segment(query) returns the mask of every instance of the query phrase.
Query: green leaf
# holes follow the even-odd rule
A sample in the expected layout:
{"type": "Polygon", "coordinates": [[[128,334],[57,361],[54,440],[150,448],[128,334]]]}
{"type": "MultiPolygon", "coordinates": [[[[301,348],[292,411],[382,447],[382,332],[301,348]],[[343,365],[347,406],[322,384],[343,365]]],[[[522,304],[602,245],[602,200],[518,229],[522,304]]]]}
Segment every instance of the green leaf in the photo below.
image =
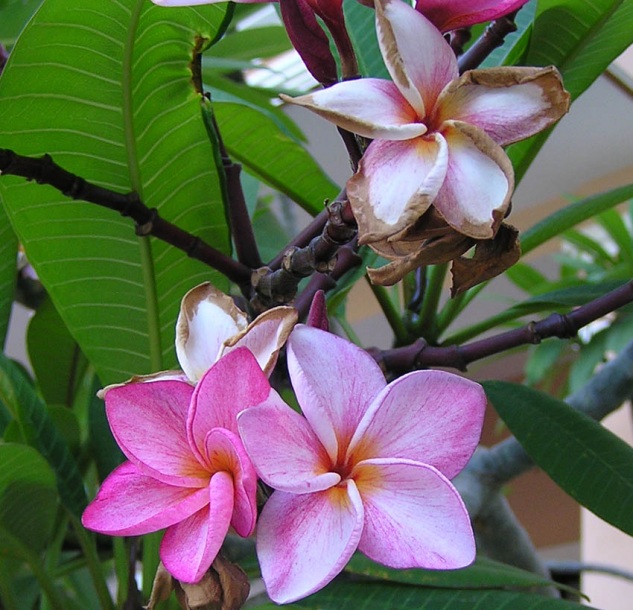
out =
{"type": "Polygon", "coordinates": [[[79,381],[87,366],[87,362],[75,340],[73,339],[51,301],[47,297],[30,320],[27,331],[27,342],[29,357],[41,392],[46,402],[50,404],[62,404],[68,406],[72,406],[79,381]]]}
{"type": "Polygon", "coordinates": [[[22,445],[8,443],[0,445],[0,508],[0,530],[7,532],[19,540],[31,550],[40,551],[44,549],[52,533],[57,509],[57,493],[54,473],[44,458],[34,448],[22,445]]]}
{"type": "Polygon", "coordinates": [[[527,593],[495,590],[483,590],[435,589],[396,584],[369,582],[334,582],[322,591],[305,599],[295,602],[299,607],[323,610],[367,610],[386,609],[409,610],[436,610],[440,609],[463,610],[483,609],[490,610],[556,610],[588,608],[574,603],[527,593]]]}
{"type": "Polygon", "coordinates": [[[621,215],[615,209],[609,209],[600,214],[596,219],[599,224],[605,229],[618,247],[620,256],[628,264],[630,268],[633,268],[633,241],[631,233],[627,228],[621,215]]]}
{"type": "Polygon", "coordinates": [[[525,366],[525,372],[526,384],[532,386],[540,382],[550,373],[554,370],[558,371],[556,365],[559,363],[562,352],[567,345],[562,341],[546,341],[533,347],[525,366]]]}
{"type": "Polygon", "coordinates": [[[74,515],[79,516],[87,504],[83,481],[76,463],[63,436],[55,426],[44,403],[27,382],[17,366],[4,355],[0,353],[0,400],[12,411],[12,415],[19,424],[22,435],[27,443],[39,451],[54,470],[57,480],[58,491],[63,504],[74,515]]]}
{"type": "Polygon", "coordinates": [[[591,238],[586,234],[571,228],[563,234],[563,239],[578,248],[581,252],[586,253],[594,260],[602,266],[615,264],[613,258],[598,241],[591,238]]]}
{"type": "MultiPolygon", "coordinates": [[[[65,168],[97,184],[121,192],[136,191],[148,206],[157,208],[163,217],[228,253],[230,246],[218,177],[200,110],[200,96],[193,87],[191,61],[195,49],[213,40],[223,28],[227,4],[166,10],[143,0],[106,1],[82,0],[81,7],[70,11],[65,0],[47,0],[23,32],[0,79],[0,133],[2,145],[28,155],[48,153],[65,168]]],[[[91,204],[70,201],[53,189],[4,175],[0,181],[0,195],[27,254],[65,322],[106,385],[134,375],[174,366],[173,329],[183,293],[203,280],[221,281],[218,274],[178,250],[152,238],[138,238],[130,221],[91,204]]]]}
{"type": "Polygon", "coordinates": [[[535,294],[539,292],[539,287],[548,285],[548,280],[543,274],[529,265],[521,262],[518,262],[506,271],[507,278],[522,290],[529,294],[535,294]]]}
{"type": "Polygon", "coordinates": [[[284,27],[280,26],[265,26],[267,27],[251,28],[232,32],[221,39],[213,48],[210,54],[213,57],[218,57],[242,60],[250,60],[275,56],[293,48],[284,27]]]}
{"type": "Polygon", "coordinates": [[[523,233],[521,240],[521,247],[523,256],[537,247],[582,222],[633,197],[633,183],[606,192],[595,195],[571,204],[562,209],[555,212],[539,222],[523,233]]]}
{"type": "Polygon", "coordinates": [[[0,0],[0,13],[3,17],[0,21],[0,44],[7,46],[12,45],[20,32],[29,19],[41,5],[43,0],[0,0]]]}
{"type": "Polygon", "coordinates": [[[485,392],[500,416],[531,458],[563,489],[581,504],[609,523],[629,534],[633,534],[633,448],[596,422],[563,402],[530,388],[501,381],[484,382],[485,392]]]}
{"type": "Polygon", "coordinates": [[[391,79],[385,66],[377,41],[375,21],[375,10],[363,5],[355,0],[345,0],[343,6],[348,31],[356,52],[359,66],[362,76],[391,79]]]}
{"type": "Polygon", "coordinates": [[[304,148],[281,131],[274,121],[256,109],[242,104],[223,102],[214,103],[214,110],[221,134],[229,154],[247,167],[251,173],[289,197],[309,213],[315,215],[323,209],[324,200],[336,196],[340,189],[332,182],[304,148]]]}
{"type": "Polygon", "coordinates": [[[464,588],[487,589],[495,588],[556,586],[553,581],[523,570],[485,558],[479,558],[470,566],[457,570],[437,570],[409,569],[399,570],[385,567],[372,561],[360,553],[356,553],[346,567],[346,571],[357,574],[399,583],[429,587],[457,589],[464,588]]]}

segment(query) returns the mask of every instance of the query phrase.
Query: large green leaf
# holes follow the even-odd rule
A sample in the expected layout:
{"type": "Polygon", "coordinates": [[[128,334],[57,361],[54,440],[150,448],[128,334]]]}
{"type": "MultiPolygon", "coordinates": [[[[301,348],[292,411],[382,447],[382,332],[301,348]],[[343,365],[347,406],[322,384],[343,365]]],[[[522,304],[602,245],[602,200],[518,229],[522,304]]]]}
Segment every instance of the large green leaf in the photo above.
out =
{"type": "Polygon", "coordinates": [[[0,399],[11,412],[20,429],[24,441],[39,451],[49,463],[56,475],[59,494],[62,502],[74,515],[79,516],[87,504],[83,481],[77,465],[64,438],[53,422],[44,403],[24,377],[16,365],[3,354],[0,354],[0,399]]]}
{"type": "MultiPolygon", "coordinates": [[[[633,30],[630,26],[633,19],[633,0],[539,0],[537,15],[531,38],[529,50],[525,59],[526,65],[556,65],[562,74],[565,86],[574,99],[581,95],[633,41],[633,30]]],[[[518,178],[522,177],[551,132],[547,130],[528,140],[515,144],[507,150],[513,162],[518,178]]]]}
{"type": "Polygon", "coordinates": [[[7,45],[13,44],[18,35],[28,20],[41,4],[43,0],[0,0],[0,14],[2,17],[0,20],[0,44],[7,45]]]}
{"type": "MultiPolygon", "coordinates": [[[[193,86],[191,64],[194,50],[213,40],[222,28],[227,8],[225,4],[194,8],[162,9],[145,0],[111,2],[80,0],[69,6],[65,0],[47,0],[21,35],[0,81],[0,146],[33,156],[48,153],[65,168],[101,185],[122,192],[136,190],[148,206],[158,208],[162,216],[227,252],[230,246],[216,167],[201,116],[200,97],[193,86]]],[[[0,179],[0,195],[30,259],[67,326],[106,384],[174,364],[173,329],[182,295],[195,284],[210,278],[219,281],[218,275],[172,247],[151,238],[137,238],[130,222],[109,211],[81,202],[71,202],[56,191],[12,177],[0,179]]]]}
{"type": "Polygon", "coordinates": [[[531,458],[562,488],[577,501],[603,519],[629,534],[633,534],[633,448],[596,422],[563,402],[531,388],[500,381],[484,382],[485,392],[500,416],[531,458]]]}
{"type": "Polygon", "coordinates": [[[357,574],[399,583],[430,587],[457,589],[462,588],[484,589],[518,587],[531,587],[554,586],[552,581],[535,574],[485,558],[479,558],[470,566],[457,570],[435,570],[413,569],[397,570],[377,564],[358,552],[353,557],[346,567],[346,571],[357,574]]]}
{"type": "Polygon", "coordinates": [[[57,508],[57,493],[54,474],[44,458],[33,448],[23,445],[9,443],[0,445],[0,511],[0,528],[15,537],[32,550],[40,551],[45,547],[52,532],[57,508]]]}
{"type": "Polygon", "coordinates": [[[391,78],[385,66],[377,41],[374,10],[354,0],[344,0],[344,12],[349,34],[355,49],[361,74],[365,76],[384,78],[391,78]]]}
{"type": "Polygon", "coordinates": [[[588,608],[574,603],[527,593],[493,590],[475,590],[435,589],[387,583],[367,582],[335,582],[320,592],[305,599],[294,602],[297,606],[322,610],[374,610],[381,609],[414,610],[436,610],[441,609],[460,610],[471,610],[475,608],[489,610],[556,610],[588,608]]]}
{"type": "Polygon", "coordinates": [[[230,155],[242,163],[256,176],[266,183],[284,193],[314,216],[323,209],[324,201],[337,195],[339,188],[327,176],[304,148],[280,129],[276,122],[258,110],[242,104],[227,102],[219,102],[213,105],[222,138],[230,155]]]}

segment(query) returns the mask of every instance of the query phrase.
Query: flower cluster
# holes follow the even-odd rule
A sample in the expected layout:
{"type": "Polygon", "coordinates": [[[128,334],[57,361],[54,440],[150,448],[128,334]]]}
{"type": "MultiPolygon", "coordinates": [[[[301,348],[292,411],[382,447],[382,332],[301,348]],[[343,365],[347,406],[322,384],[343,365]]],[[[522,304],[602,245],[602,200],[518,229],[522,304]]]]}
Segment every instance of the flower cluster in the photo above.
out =
{"type": "MultiPolygon", "coordinates": [[[[357,548],[374,560],[395,567],[457,568],[467,565],[474,559],[475,548],[469,517],[457,492],[449,480],[463,468],[478,443],[486,400],[479,385],[446,372],[415,371],[389,384],[372,358],[363,350],[325,330],[297,324],[287,339],[288,370],[303,415],[290,408],[272,388],[251,350],[240,346],[224,354],[192,382],[174,374],[137,379],[105,390],[106,413],[115,438],[128,459],[105,479],[96,497],[83,514],[85,527],[108,535],[137,535],[166,529],[160,551],[164,567],[179,581],[192,584],[202,579],[216,557],[230,527],[243,537],[253,534],[256,520],[256,482],[258,477],[275,490],[265,505],[257,525],[257,553],[270,597],[281,604],[299,599],[325,586],[343,568],[357,548]]],[[[184,345],[209,343],[215,355],[218,336],[226,333],[226,313],[234,308],[210,306],[208,298],[198,303],[197,314],[189,307],[204,293],[215,303],[223,299],[205,284],[189,293],[183,301],[178,337],[189,336],[184,345]],[[196,324],[198,314],[207,318],[204,324],[196,324]]],[[[287,323],[282,315],[269,336],[286,335],[287,323]]]]}

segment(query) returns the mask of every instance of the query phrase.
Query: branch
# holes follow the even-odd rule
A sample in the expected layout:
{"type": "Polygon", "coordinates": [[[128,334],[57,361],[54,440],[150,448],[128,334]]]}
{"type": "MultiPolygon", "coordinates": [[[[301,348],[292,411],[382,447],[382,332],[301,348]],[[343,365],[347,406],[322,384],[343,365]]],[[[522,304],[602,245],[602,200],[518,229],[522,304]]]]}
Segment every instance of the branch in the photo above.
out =
{"type": "Polygon", "coordinates": [[[458,60],[459,73],[461,74],[466,71],[477,68],[490,54],[495,49],[503,44],[507,35],[517,30],[517,27],[514,20],[518,11],[515,11],[494,21],[487,27],[483,33],[458,60]]]}
{"type": "Polygon", "coordinates": [[[552,337],[567,338],[575,336],[578,330],[584,326],[624,305],[633,302],[633,280],[618,288],[582,306],[567,314],[554,313],[545,319],[538,322],[532,322],[523,327],[506,332],[461,346],[454,345],[446,346],[429,346],[423,338],[408,346],[389,350],[371,350],[372,355],[385,370],[392,372],[399,372],[435,366],[449,367],[465,371],[469,363],[525,344],[538,344],[544,339],[552,337]]]}
{"type": "Polygon", "coordinates": [[[180,249],[190,257],[200,261],[222,273],[230,280],[239,285],[244,293],[250,294],[251,269],[209,245],[199,238],[183,230],[160,217],[157,209],[147,207],[135,193],[121,194],[93,184],[57,165],[48,154],[36,159],[20,155],[6,149],[0,149],[0,174],[14,175],[23,177],[41,184],[48,184],[72,199],[86,201],[109,209],[131,218],[135,223],[137,236],[152,236],[180,249]]]}
{"type": "Polygon", "coordinates": [[[356,236],[357,228],[348,201],[335,201],[328,209],[328,218],[320,235],[316,236],[303,248],[292,248],[287,250],[282,260],[280,269],[273,271],[268,267],[264,267],[255,272],[253,278],[253,285],[257,294],[251,301],[254,311],[262,311],[273,304],[287,303],[294,299],[300,281],[316,271],[326,273],[333,271],[335,267],[335,256],[339,248],[351,241],[356,236]]]}

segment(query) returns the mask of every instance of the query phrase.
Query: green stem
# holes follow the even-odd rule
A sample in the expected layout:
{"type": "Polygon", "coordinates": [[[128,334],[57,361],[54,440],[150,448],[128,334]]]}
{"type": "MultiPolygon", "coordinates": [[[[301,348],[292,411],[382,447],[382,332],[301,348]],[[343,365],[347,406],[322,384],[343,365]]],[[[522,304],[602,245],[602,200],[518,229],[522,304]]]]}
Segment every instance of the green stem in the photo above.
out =
{"type": "Polygon", "coordinates": [[[127,595],[128,586],[129,564],[129,557],[128,546],[125,538],[116,537],[113,539],[114,561],[115,572],[117,579],[117,603],[118,607],[122,607],[127,595]]]}
{"type": "Polygon", "coordinates": [[[386,288],[382,286],[376,285],[371,283],[366,275],[365,277],[386,318],[394,333],[397,345],[405,345],[408,341],[409,337],[408,332],[405,326],[400,312],[392,300],[386,288]]]}
{"type": "Polygon", "coordinates": [[[439,313],[436,320],[436,326],[439,337],[445,331],[474,298],[489,282],[485,282],[451,299],[447,302],[439,313]]]}
{"type": "Polygon", "coordinates": [[[77,518],[69,513],[69,518],[85,557],[88,569],[91,575],[102,610],[115,610],[113,602],[108,589],[103,571],[101,562],[98,555],[94,535],[88,532],[77,518]]]}
{"type": "Polygon", "coordinates": [[[5,558],[0,558],[0,601],[4,610],[20,610],[21,606],[18,601],[9,576],[9,569],[8,562],[5,558]]]}
{"type": "Polygon", "coordinates": [[[433,265],[428,268],[426,287],[420,312],[420,316],[417,330],[419,335],[426,339],[427,341],[432,342],[437,338],[437,311],[448,267],[448,263],[443,264],[433,265]]]}
{"type": "Polygon", "coordinates": [[[481,334],[504,323],[517,319],[532,312],[524,310],[518,311],[516,309],[510,308],[476,324],[472,325],[453,334],[446,338],[441,345],[460,345],[481,334]]]}
{"type": "Polygon", "coordinates": [[[144,599],[149,599],[155,575],[160,561],[159,552],[159,548],[162,537],[162,532],[152,534],[144,535],[142,539],[142,554],[143,558],[142,569],[142,590],[144,599]]]}

